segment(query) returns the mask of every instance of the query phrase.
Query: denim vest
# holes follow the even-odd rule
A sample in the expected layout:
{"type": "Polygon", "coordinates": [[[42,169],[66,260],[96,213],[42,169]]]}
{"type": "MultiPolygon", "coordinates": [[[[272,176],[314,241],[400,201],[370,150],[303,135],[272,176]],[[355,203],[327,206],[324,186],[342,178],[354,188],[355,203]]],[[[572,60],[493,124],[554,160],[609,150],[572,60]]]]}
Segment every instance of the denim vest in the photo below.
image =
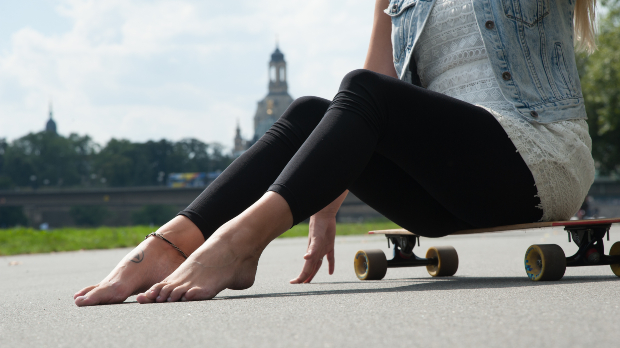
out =
{"type": "MultiPolygon", "coordinates": [[[[512,102],[519,114],[531,122],[544,124],[569,119],[585,119],[586,115],[576,63],[573,45],[573,22],[574,0],[472,0],[477,21],[495,76],[506,99],[512,102]]],[[[390,0],[389,6],[384,12],[392,18],[392,40],[394,65],[399,79],[419,85],[420,83],[412,53],[429,16],[435,0],[390,0]]]]}

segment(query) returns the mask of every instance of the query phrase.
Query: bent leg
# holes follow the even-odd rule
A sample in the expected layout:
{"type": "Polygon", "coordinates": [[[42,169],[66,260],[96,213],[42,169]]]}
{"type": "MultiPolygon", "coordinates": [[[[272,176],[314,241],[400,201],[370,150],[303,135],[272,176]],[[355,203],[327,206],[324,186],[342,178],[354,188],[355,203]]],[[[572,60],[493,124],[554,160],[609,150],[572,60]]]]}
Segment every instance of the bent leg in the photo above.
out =
{"type": "MultiPolygon", "coordinates": [[[[330,104],[328,100],[312,97],[304,97],[296,100],[262,138],[234,162],[186,209],[176,217],[157,231],[187,254],[192,254],[198,248],[220,227],[243,212],[260,198],[319,122],[330,104]]],[[[178,252],[165,242],[157,238],[148,238],[126,256],[106,278],[97,285],[87,287],[74,294],[75,303],[80,306],[122,302],[130,295],[145,291],[155,284],[164,280],[174,272],[184,260],[178,252]]],[[[221,254],[227,250],[208,249],[208,255],[215,258],[219,262],[226,262],[230,256],[221,254]]],[[[243,276],[233,281],[235,287],[243,287],[249,282],[250,276],[243,276]]],[[[251,264],[252,260],[243,259],[246,266],[251,264]]],[[[251,250],[245,252],[246,256],[256,254],[251,250]]],[[[261,215],[267,216],[274,211],[271,209],[261,215]]],[[[284,221],[288,228],[293,223],[284,221]]],[[[250,243],[254,248],[261,243],[250,243]]],[[[237,237],[242,237],[244,233],[237,233],[237,237]]],[[[209,242],[205,248],[214,244],[209,242]]],[[[209,288],[218,288],[216,284],[209,288]]],[[[262,228],[259,223],[256,228],[262,228]]],[[[280,197],[281,203],[286,204],[280,197]]]]}
{"type": "Polygon", "coordinates": [[[238,158],[184,210],[180,214],[190,219],[201,231],[205,240],[225,223],[238,215],[260,199],[319,123],[331,102],[317,97],[303,97],[294,101],[273,126],[249,149],[238,158]]]}
{"type": "MultiPolygon", "coordinates": [[[[330,203],[350,186],[369,202],[381,195],[364,195],[362,190],[365,170],[376,154],[382,155],[400,168],[420,186],[404,194],[426,194],[428,203],[454,217],[452,225],[443,228],[439,235],[447,234],[464,226],[479,227],[501,221],[505,223],[539,218],[543,213],[536,210],[537,201],[532,176],[505,133],[494,117],[482,109],[439,94],[426,91],[389,77],[365,71],[356,71],[346,76],[339,93],[318,125],[286,165],[269,190],[260,200],[218,229],[206,243],[169,277],[137,297],[140,303],[154,302],[209,299],[225,288],[235,289],[249,287],[253,282],[258,258],[266,244],[294,223],[304,220],[330,203]],[[504,202],[512,200],[529,209],[529,214],[502,210],[512,205],[504,202]],[[494,203],[502,214],[498,218],[487,213],[494,203]],[[359,178],[359,187],[354,186],[359,178]]],[[[408,212],[399,207],[400,213],[392,212],[393,207],[373,204],[397,221],[408,212]]],[[[408,226],[425,217],[413,211],[409,219],[402,218],[403,224],[408,226]]]]}
{"type": "Polygon", "coordinates": [[[365,70],[357,70],[347,75],[326,114],[314,131],[287,165],[269,190],[281,194],[289,204],[296,223],[304,220],[327,205],[353,184],[363,172],[375,153],[381,154],[403,170],[435,200],[455,217],[473,227],[485,227],[538,221],[542,215],[532,174],[504,130],[493,116],[484,109],[444,95],[423,89],[390,77],[365,70]]]}

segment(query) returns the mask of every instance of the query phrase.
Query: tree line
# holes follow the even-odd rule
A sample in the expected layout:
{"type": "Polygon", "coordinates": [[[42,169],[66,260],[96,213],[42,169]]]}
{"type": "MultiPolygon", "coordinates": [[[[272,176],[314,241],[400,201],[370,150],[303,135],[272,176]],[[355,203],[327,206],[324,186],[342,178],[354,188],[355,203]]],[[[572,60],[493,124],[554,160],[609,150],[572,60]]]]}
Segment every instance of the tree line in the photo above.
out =
{"type": "Polygon", "coordinates": [[[600,2],[606,11],[605,15],[599,20],[599,32],[597,36],[598,50],[590,56],[580,53],[577,57],[579,72],[588,118],[589,131],[593,144],[592,152],[599,172],[604,175],[620,175],[620,0],[604,0],[600,2]]]}
{"type": "MultiPolygon", "coordinates": [[[[29,134],[9,143],[0,138],[0,189],[9,189],[15,187],[78,187],[109,186],[114,187],[163,185],[169,172],[208,172],[225,169],[232,161],[232,157],[224,152],[221,145],[204,143],[194,139],[187,139],[176,142],[164,140],[141,143],[113,139],[102,147],[94,142],[90,137],[73,134],[66,137],[44,132],[29,134]]],[[[593,155],[599,172],[604,175],[620,175],[620,0],[604,0],[600,2],[607,12],[599,21],[598,50],[591,55],[577,54],[577,61],[588,118],[589,131],[593,142],[593,155]]]]}
{"type": "Polygon", "coordinates": [[[89,137],[72,134],[66,137],[43,131],[38,133],[32,133],[10,142],[0,139],[0,189],[10,189],[18,187],[118,187],[166,185],[167,174],[175,172],[210,172],[224,170],[234,159],[225,152],[222,146],[216,143],[208,144],[195,139],[186,139],[176,142],[166,140],[148,141],[143,143],[124,140],[112,139],[104,146],[100,146],[89,137]]]}

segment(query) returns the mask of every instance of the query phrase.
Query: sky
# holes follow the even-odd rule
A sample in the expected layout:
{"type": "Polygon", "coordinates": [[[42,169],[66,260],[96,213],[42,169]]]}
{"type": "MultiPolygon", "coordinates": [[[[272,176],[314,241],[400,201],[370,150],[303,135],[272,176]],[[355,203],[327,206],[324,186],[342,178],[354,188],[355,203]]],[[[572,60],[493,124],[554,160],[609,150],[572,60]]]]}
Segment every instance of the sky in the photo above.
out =
{"type": "Polygon", "coordinates": [[[48,117],[48,108],[51,100],[59,134],[89,135],[102,146],[113,137],[142,142],[149,140],[195,138],[205,142],[218,142],[231,149],[238,120],[244,137],[249,138],[253,135],[253,121],[256,105],[267,93],[269,59],[277,40],[288,64],[289,93],[294,99],[308,94],[332,99],[345,73],[363,66],[371,29],[374,4],[373,0],[239,0],[235,1],[195,0],[0,0],[0,137],[10,141],[32,132],[43,130],[48,117]]]}

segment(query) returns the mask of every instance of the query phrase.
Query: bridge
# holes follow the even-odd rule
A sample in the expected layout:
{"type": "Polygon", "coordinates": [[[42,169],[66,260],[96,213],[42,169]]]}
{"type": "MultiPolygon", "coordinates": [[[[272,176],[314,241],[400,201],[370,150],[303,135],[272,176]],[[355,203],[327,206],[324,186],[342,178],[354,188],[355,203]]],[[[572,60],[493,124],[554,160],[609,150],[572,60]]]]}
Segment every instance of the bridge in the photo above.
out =
{"type": "MultiPolygon", "coordinates": [[[[11,191],[5,190],[0,192],[0,206],[21,206],[31,225],[36,227],[43,223],[48,223],[51,228],[76,225],[70,213],[71,208],[75,206],[105,206],[110,213],[102,224],[110,226],[132,225],[132,214],[147,205],[164,205],[173,207],[178,211],[186,208],[205,188],[171,188],[163,186],[149,187],[108,188],[86,189],[48,189],[11,191]]],[[[338,215],[339,221],[354,221],[381,218],[380,214],[368,206],[352,194],[349,194],[338,215]]]]}
{"type": "MultiPolygon", "coordinates": [[[[50,189],[7,191],[0,191],[0,206],[21,206],[31,226],[38,226],[42,223],[48,223],[51,228],[76,225],[70,213],[71,207],[78,206],[105,206],[110,213],[102,224],[109,226],[123,226],[132,224],[132,214],[147,205],[167,205],[179,211],[187,207],[205,188],[171,188],[163,186],[149,187],[110,188],[84,189],[50,189]]],[[[620,182],[599,180],[592,185],[589,194],[594,201],[591,205],[598,210],[598,216],[613,217],[620,217],[620,182]]],[[[338,214],[338,222],[348,222],[382,218],[380,214],[350,193],[343,204],[338,214]]]]}

